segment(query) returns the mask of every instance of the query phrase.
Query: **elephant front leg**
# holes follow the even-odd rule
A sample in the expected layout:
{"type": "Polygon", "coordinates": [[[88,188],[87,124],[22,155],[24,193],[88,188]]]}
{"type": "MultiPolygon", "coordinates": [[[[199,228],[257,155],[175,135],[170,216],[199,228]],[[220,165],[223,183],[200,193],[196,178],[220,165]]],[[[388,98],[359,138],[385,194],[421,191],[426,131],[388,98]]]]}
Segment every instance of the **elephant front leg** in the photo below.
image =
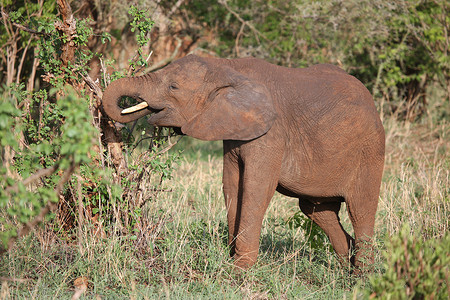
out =
{"type": "Polygon", "coordinates": [[[240,179],[238,193],[238,200],[235,213],[237,219],[234,223],[233,234],[233,249],[235,262],[235,266],[245,269],[252,266],[256,261],[258,254],[262,223],[266,211],[278,183],[280,164],[281,158],[277,158],[251,155],[254,157],[258,157],[258,161],[244,160],[240,172],[240,179]]]}
{"type": "Polygon", "coordinates": [[[239,186],[241,175],[238,161],[234,158],[229,153],[224,155],[223,176],[223,191],[224,195],[227,214],[228,232],[228,243],[230,247],[230,255],[232,258],[235,254],[235,247],[237,231],[239,224],[240,206],[239,204],[243,196],[239,192],[239,186]]]}

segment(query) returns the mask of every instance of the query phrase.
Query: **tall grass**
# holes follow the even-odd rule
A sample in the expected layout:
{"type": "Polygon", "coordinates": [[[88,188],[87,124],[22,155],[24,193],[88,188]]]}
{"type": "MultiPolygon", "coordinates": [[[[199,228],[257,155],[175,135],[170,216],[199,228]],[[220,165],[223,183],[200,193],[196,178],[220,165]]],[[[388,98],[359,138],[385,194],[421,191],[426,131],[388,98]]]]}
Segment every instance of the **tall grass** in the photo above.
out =
{"type": "MultiPolygon", "coordinates": [[[[307,233],[300,228],[289,229],[285,222],[298,210],[297,200],[276,194],[270,205],[263,226],[259,259],[256,265],[248,272],[236,272],[228,255],[226,214],[221,184],[222,165],[220,143],[206,143],[183,138],[184,153],[171,181],[166,182],[157,201],[147,202],[143,212],[148,222],[145,235],[141,234],[134,240],[127,236],[97,237],[93,234],[94,229],[85,225],[78,243],[43,228],[17,243],[15,247],[0,259],[0,274],[2,278],[1,297],[22,298],[67,298],[74,294],[74,280],[85,275],[90,282],[85,295],[89,298],[99,297],[103,299],[117,298],[224,299],[299,299],[335,299],[359,297],[361,289],[369,288],[364,280],[358,282],[358,278],[352,278],[330,250],[312,248],[305,237],[307,233]]],[[[443,236],[449,230],[449,164],[448,150],[450,127],[446,118],[435,119],[436,114],[432,114],[419,123],[401,122],[392,117],[384,117],[387,144],[385,173],[382,183],[376,227],[376,249],[375,274],[384,272],[381,266],[384,243],[388,237],[396,234],[406,222],[413,231],[419,232],[424,239],[435,239],[443,236]]],[[[351,226],[345,210],[340,214],[344,226],[351,231],[351,226]]]]}
{"type": "Polygon", "coordinates": [[[408,223],[411,228],[422,229],[428,237],[439,237],[448,230],[449,202],[449,166],[450,162],[448,154],[449,126],[446,122],[432,128],[425,125],[415,125],[407,123],[400,127],[397,123],[390,121],[387,125],[387,147],[385,179],[382,184],[380,199],[379,220],[379,228],[383,228],[388,235],[398,231],[403,224],[408,223]]]}

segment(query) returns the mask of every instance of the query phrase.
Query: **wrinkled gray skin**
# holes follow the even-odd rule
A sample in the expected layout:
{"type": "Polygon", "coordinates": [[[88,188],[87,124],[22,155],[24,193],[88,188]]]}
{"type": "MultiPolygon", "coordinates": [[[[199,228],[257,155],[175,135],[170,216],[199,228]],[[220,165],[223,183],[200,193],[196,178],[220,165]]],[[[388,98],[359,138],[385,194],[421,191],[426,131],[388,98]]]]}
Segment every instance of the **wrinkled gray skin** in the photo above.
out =
{"type": "Polygon", "coordinates": [[[161,70],[140,77],[120,79],[112,83],[104,92],[103,105],[106,112],[112,119],[121,122],[129,122],[150,113],[148,122],[153,125],[174,127],[186,134],[202,140],[223,140],[224,150],[223,183],[229,230],[229,242],[236,266],[246,268],[254,264],[257,258],[262,221],[270,201],[276,190],[285,195],[298,198],[300,209],[324,230],[342,261],[351,261],[358,268],[373,261],[371,239],[374,233],[374,223],[384,162],[385,141],[384,130],[370,94],[363,84],[337,67],[330,65],[317,65],[302,69],[286,68],[270,64],[262,60],[250,58],[230,60],[222,59],[202,58],[191,55],[178,60],[161,70]],[[121,96],[130,96],[147,103],[149,107],[132,114],[122,114],[117,104],[121,96]],[[338,215],[342,202],[346,203],[356,238],[351,237],[341,226],[338,215]]]}

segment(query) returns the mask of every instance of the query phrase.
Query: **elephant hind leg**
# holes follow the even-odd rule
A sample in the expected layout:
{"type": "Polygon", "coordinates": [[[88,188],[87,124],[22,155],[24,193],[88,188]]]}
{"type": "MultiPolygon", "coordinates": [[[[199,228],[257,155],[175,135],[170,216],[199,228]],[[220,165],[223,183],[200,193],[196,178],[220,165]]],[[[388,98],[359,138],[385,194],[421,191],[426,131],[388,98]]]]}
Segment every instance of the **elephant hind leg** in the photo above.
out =
{"type": "Polygon", "coordinates": [[[375,213],[376,215],[378,196],[374,195],[371,197],[367,196],[366,201],[363,206],[355,200],[358,200],[351,197],[346,198],[347,208],[354,231],[355,239],[355,251],[354,264],[356,268],[355,273],[359,273],[372,265],[374,261],[373,246],[373,240],[375,221],[375,213]]]}
{"type": "Polygon", "coordinates": [[[338,215],[341,206],[341,202],[333,201],[331,203],[329,198],[321,202],[321,199],[316,198],[312,201],[300,197],[299,202],[300,208],[304,214],[310,218],[315,223],[324,230],[338,256],[342,263],[348,264],[351,256],[350,249],[352,249],[354,244],[354,240],[343,228],[338,215]]]}
{"type": "Polygon", "coordinates": [[[354,230],[355,240],[355,273],[360,273],[372,265],[374,261],[373,240],[375,221],[375,217],[377,209],[383,166],[381,161],[379,165],[371,166],[367,163],[361,169],[357,177],[359,180],[349,191],[345,198],[350,219],[354,230]]]}

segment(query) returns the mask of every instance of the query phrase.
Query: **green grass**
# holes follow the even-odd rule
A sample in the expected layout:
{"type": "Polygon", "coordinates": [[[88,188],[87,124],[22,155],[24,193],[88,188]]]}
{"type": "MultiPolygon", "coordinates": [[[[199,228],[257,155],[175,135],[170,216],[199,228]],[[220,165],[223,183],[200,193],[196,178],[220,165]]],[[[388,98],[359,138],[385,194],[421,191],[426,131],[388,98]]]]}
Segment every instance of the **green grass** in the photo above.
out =
{"type": "MultiPolygon", "coordinates": [[[[338,262],[334,254],[327,249],[314,249],[308,244],[303,229],[289,229],[285,222],[298,211],[297,200],[276,194],[269,207],[263,226],[258,263],[247,272],[236,272],[228,255],[226,215],[221,186],[221,142],[210,143],[197,141],[184,137],[172,152],[184,149],[180,163],[176,168],[173,179],[164,183],[166,192],[160,194],[158,201],[151,201],[145,205],[143,213],[147,221],[145,234],[138,236],[136,240],[117,234],[104,239],[93,236],[94,229],[86,225],[82,231],[82,238],[78,242],[42,228],[17,243],[11,251],[0,258],[1,298],[38,299],[70,298],[74,292],[74,280],[81,276],[89,278],[89,288],[81,298],[88,299],[101,298],[160,299],[346,299],[370,294],[370,285],[366,279],[353,278],[338,262]]],[[[386,167],[382,185],[376,227],[376,261],[374,267],[375,277],[385,273],[383,254],[386,241],[406,223],[424,239],[429,240],[442,237],[449,230],[449,165],[448,150],[450,127],[446,119],[415,124],[399,122],[390,117],[384,119],[387,136],[386,167]]],[[[340,215],[344,226],[352,231],[345,209],[340,215]]]]}

